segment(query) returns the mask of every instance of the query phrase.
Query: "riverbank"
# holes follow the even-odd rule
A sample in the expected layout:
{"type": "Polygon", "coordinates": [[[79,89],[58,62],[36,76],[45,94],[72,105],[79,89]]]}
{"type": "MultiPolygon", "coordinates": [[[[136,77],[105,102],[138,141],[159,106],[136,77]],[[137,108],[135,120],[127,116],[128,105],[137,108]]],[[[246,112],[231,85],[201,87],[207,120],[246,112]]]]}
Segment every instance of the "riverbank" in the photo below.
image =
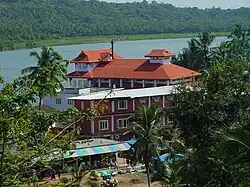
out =
{"type": "MultiPolygon", "coordinates": [[[[177,34],[152,34],[146,35],[142,34],[136,35],[122,35],[102,36],[93,36],[85,37],[87,36],[79,37],[68,37],[57,39],[36,40],[22,42],[20,43],[14,43],[14,49],[32,48],[44,46],[49,46],[70,45],[80,44],[99,43],[103,43],[108,42],[112,39],[116,41],[127,41],[144,40],[165,39],[189,38],[190,38],[199,36],[198,35],[198,33],[179,33],[177,34]]],[[[217,33],[212,33],[217,37],[221,37],[226,36],[230,33],[223,32],[219,32],[217,33]]]]}

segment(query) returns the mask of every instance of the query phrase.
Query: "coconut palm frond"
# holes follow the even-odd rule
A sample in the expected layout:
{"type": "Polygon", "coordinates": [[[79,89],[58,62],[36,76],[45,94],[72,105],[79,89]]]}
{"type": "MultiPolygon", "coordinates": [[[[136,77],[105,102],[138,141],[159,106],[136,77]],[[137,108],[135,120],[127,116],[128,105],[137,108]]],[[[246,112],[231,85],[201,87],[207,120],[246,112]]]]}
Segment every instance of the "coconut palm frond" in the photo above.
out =
{"type": "Polygon", "coordinates": [[[32,67],[28,67],[21,70],[21,74],[31,73],[36,70],[37,70],[37,67],[35,66],[30,66],[32,67]]]}

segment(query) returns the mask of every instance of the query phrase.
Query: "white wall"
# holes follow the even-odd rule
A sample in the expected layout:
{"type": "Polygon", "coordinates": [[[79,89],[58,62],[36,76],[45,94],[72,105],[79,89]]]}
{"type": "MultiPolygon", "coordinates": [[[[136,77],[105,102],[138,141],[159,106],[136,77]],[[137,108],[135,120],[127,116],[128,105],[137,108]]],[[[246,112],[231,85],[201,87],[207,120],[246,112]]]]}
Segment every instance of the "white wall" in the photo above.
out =
{"type": "Polygon", "coordinates": [[[93,70],[98,64],[99,63],[88,63],[90,64],[84,63],[75,63],[75,71],[80,72],[88,72],[93,70]]]}
{"type": "Polygon", "coordinates": [[[72,78],[70,85],[71,88],[84,88],[89,86],[88,80],[87,79],[79,78],[72,78]]]}
{"type": "Polygon", "coordinates": [[[73,97],[77,95],[75,94],[60,94],[56,97],[54,97],[48,96],[44,97],[43,102],[44,105],[47,105],[58,110],[64,110],[71,107],[74,107],[74,103],[73,105],[69,105],[68,103],[68,99],[69,97],[73,97]],[[61,104],[56,104],[56,99],[58,99],[56,98],[61,99],[61,104]]]}
{"type": "Polygon", "coordinates": [[[152,59],[151,57],[150,62],[151,63],[155,63],[166,64],[170,64],[171,62],[171,58],[167,59],[152,59]]]}

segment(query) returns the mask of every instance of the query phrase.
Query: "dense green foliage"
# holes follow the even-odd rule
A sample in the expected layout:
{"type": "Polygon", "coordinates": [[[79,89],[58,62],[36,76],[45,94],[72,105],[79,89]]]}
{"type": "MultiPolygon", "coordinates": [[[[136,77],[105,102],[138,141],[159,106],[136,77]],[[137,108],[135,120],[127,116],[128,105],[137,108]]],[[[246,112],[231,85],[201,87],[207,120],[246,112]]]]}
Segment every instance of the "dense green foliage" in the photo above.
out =
{"type": "MultiPolygon", "coordinates": [[[[96,117],[106,107],[101,104],[102,100],[89,110],[83,111],[79,111],[73,107],[63,111],[59,111],[51,108],[41,107],[41,99],[47,95],[57,95],[57,89],[63,89],[61,82],[66,76],[67,61],[63,60],[62,56],[51,48],[43,47],[40,54],[36,52],[31,52],[31,56],[37,58],[38,62],[37,66],[32,67],[28,67],[22,70],[22,73],[30,73],[29,75],[17,78],[13,83],[4,84],[4,78],[0,76],[0,84],[3,84],[3,88],[0,91],[0,179],[0,187],[11,186],[19,186],[22,184],[36,183],[39,179],[36,177],[41,177],[41,172],[48,170],[55,164],[58,164],[59,160],[63,159],[63,155],[66,150],[73,149],[75,141],[78,137],[78,133],[81,127],[76,124],[81,120],[96,117]],[[66,126],[61,129],[53,129],[53,123],[59,123],[66,126]],[[39,108],[33,106],[37,101],[39,97],[39,108]],[[75,125],[73,130],[71,127],[75,125]]],[[[73,186],[78,186],[81,182],[82,166],[77,171],[73,172],[75,179],[70,182],[73,186]]]]}
{"type": "Polygon", "coordinates": [[[241,25],[236,25],[234,29],[228,37],[226,41],[215,47],[210,47],[215,37],[211,33],[202,31],[197,38],[192,38],[188,43],[188,47],[184,48],[178,55],[177,57],[172,60],[172,62],[179,65],[187,68],[194,69],[200,71],[209,71],[211,65],[215,62],[225,62],[227,63],[237,61],[250,62],[250,30],[243,29],[241,25]]]}
{"type": "Polygon", "coordinates": [[[249,159],[249,149],[241,145],[249,145],[247,138],[249,135],[249,122],[250,86],[249,82],[250,78],[250,67],[248,62],[233,62],[229,63],[219,62],[215,62],[209,70],[209,74],[200,80],[200,84],[192,88],[182,87],[178,89],[181,93],[175,96],[174,103],[175,107],[170,110],[174,118],[174,125],[182,130],[182,137],[184,138],[186,146],[191,150],[191,153],[187,153],[188,157],[181,175],[186,184],[201,186],[238,186],[244,181],[249,181],[250,168],[249,159]],[[239,141],[231,137],[226,134],[236,134],[238,135],[239,141]],[[225,137],[220,141],[220,136],[225,137]],[[241,139],[243,143],[239,143],[241,139]],[[234,143],[231,142],[234,139],[234,143]]]}
{"type": "MultiPolygon", "coordinates": [[[[13,48],[11,41],[24,41],[37,39],[44,39],[64,37],[85,36],[108,35],[137,34],[172,33],[188,33],[199,32],[203,30],[211,32],[229,31],[235,24],[241,24],[245,27],[249,27],[250,8],[243,8],[232,10],[224,10],[216,8],[202,10],[197,8],[178,8],[168,4],[152,2],[148,3],[147,1],[131,3],[111,3],[101,2],[94,0],[87,1],[71,0],[47,0],[43,1],[37,0],[13,0],[9,1],[0,1],[0,37],[2,41],[0,45],[0,49],[4,47],[9,48],[13,48]]],[[[32,47],[35,43],[28,41],[26,47],[32,47]]]]}
{"type": "Polygon", "coordinates": [[[0,94],[0,104],[1,108],[0,119],[0,177],[0,186],[16,186],[21,183],[20,177],[26,178],[32,176],[32,171],[34,168],[38,172],[40,172],[47,168],[50,161],[49,156],[52,156],[56,158],[60,158],[63,156],[60,152],[70,147],[73,133],[64,134],[56,139],[52,140],[55,135],[50,130],[54,122],[62,122],[64,123],[73,121],[73,119],[78,116],[78,111],[75,109],[69,109],[65,111],[56,111],[48,112],[34,109],[32,104],[35,100],[38,92],[23,85],[22,77],[11,84],[6,84],[0,94]]]}
{"type": "Polygon", "coordinates": [[[249,136],[250,132],[249,125],[250,120],[249,116],[250,94],[250,77],[249,52],[250,46],[249,31],[244,29],[240,26],[236,26],[234,30],[229,36],[227,41],[214,48],[210,47],[209,33],[203,32],[198,39],[191,39],[188,47],[184,49],[175,60],[175,63],[191,68],[198,69],[205,71],[202,78],[197,81],[197,85],[191,88],[183,86],[177,89],[180,94],[176,94],[173,103],[174,107],[168,110],[174,120],[174,124],[176,128],[180,128],[182,132],[182,136],[189,151],[185,152],[188,158],[185,162],[181,164],[183,168],[181,172],[177,172],[183,183],[193,186],[249,186],[250,167],[249,160],[250,156],[249,147],[249,136]],[[204,45],[199,45],[203,37],[205,40],[204,45]],[[207,49],[205,53],[202,53],[203,49],[207,49]],[[207,65],[200,68],[203,63],[207,65]]]}
{"type": "MultiPolygon", "coordinates": [[[[229,36],[227,41],[214,48],[209,47],[214,37],[208,32],[202,32],[197,39],[192,39],[174,61],[180,65],[204,71],[203,75],[192,87],[183,85],[177,86],[174,98],[170,101],[171,105],[166,110],[167,116],[173,119],[173,123],[164,127],[175,129],[180,132],[178,139],[184,142],[182,153],[186,155],[185,159],[179,160],[166,164],[162,162],[157,165],[156,177],[167,187],[188,186],[230,187],[249,186],[250,182],[250,130],[249,126],[250,118],[249,114],[250,98],[250,66],[249,51],[250,47],[249,32],[238,25],[229,36]]],[[[168,148],[168,152],[175,153],[179,149],[172,149],[168,148]]],[[[162,131],[161,127],[157,127],[154,131],[162,131]]],[[[162,142],[166,142],[169,138],[163,137],[162,142]]],[[[146,150],[144,146],[140,146],[139,150],[141,149],[146,150]]],[[[145,120],[151,116],[148,114],[145,120]]],[[[158,133],[159,138],[162,133],[158,133]]]]}

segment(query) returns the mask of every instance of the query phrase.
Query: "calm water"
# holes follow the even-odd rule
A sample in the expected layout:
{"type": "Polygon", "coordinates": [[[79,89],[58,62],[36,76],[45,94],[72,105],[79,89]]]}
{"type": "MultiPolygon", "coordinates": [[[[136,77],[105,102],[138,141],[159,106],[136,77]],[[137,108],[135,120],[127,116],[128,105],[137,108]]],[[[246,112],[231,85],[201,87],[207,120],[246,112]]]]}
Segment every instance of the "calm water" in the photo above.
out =
{"type": "MultiPolygon", "coordinates": [[[[153,40],[133,41],[115,42],[115,52],[124,57],[131,58],[141,58],[153,49],[162,48],[166,48],[176,53],[180,52],[182,48],[187,47],[187,41],[191,39],[185,38],[187,39],[167,39],[153,40]]],[[[0,74],[4,77],[6,82],[11,82],[17,77],[21,75],[20,70],[28,66],[36,65],[36,60],[28,56],[32,49],[22,49],[24,50],[6,51],[0,52],[0,67],[1,71],[0,74]]],[[[110,48],[110,43],[99,43],[97,44],[84,44],[78,45],[56,46],[54,48],[55,50],[63,55],[64,59],[71,59],[77,56],[81,50],[88,50],[106,48],[110,48]]],[[[219,37],[221,38],[216,38],[213,45],[216,45],[225,40],[225,38],[219,37]]],[[[73,66],[69,66],[69,71],[73,70],[73,66]]],[[[38,48],[34,50],[39,50],[38,48]]]]}

